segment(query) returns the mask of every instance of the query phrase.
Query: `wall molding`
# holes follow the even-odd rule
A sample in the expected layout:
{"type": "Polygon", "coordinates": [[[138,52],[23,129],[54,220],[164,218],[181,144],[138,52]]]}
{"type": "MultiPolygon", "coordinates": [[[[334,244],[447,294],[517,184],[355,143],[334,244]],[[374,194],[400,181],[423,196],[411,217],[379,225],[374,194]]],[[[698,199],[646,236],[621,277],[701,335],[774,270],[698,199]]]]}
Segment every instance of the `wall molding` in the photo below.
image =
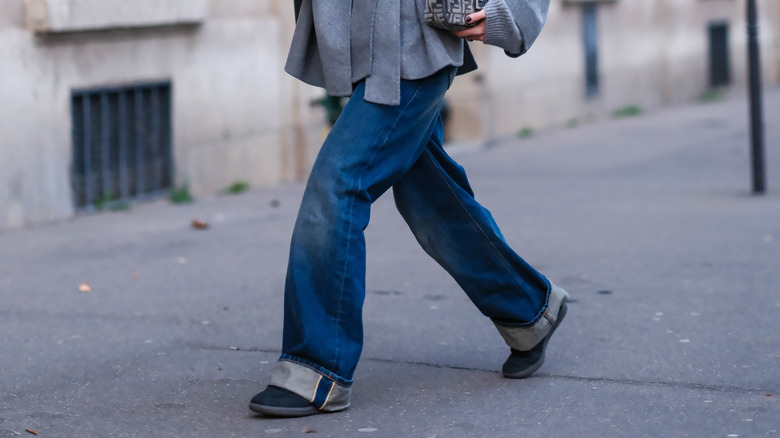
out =
{"type": "Polygon", "coordinates": [[[202,23],[209,14],[209,0],[25,0],[27,28],[37,33],[48,33],[71,32],[167,26],[202,23]]]}

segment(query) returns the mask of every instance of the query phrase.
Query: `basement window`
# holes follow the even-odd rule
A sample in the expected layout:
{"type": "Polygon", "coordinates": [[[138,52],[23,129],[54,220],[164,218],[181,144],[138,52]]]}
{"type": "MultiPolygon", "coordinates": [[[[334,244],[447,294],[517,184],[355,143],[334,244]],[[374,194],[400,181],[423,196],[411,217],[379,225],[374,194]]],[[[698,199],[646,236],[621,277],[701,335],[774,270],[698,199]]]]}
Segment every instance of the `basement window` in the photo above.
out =
{"type": "Polygon", "coordinates": [[[585,60],[585,74],[586,96],[590,98],[598,97],[600,90],[599,54],[598,47],[598,6],[593,3],[588,3],[583,5],[582,9],[583,29],[583,36],[585,60]]]}
{"type": "Polygon", "coordinates": [[[710,24],[708,32],[709,37],[710,83],[712,88],[727,86],[731,83],[730,55],[729,44],[729,24],[725,22],[710,24]]]}
{"type": "Polygon", "coordinates": [[[120,87],[80,90],[72,91],[72,154],[71,177],[74,201],[77,209],[91,210],[125,204],[130,201],[159,196],[170,188],[173,180],[171,82],[159,82],[120,87]]]}

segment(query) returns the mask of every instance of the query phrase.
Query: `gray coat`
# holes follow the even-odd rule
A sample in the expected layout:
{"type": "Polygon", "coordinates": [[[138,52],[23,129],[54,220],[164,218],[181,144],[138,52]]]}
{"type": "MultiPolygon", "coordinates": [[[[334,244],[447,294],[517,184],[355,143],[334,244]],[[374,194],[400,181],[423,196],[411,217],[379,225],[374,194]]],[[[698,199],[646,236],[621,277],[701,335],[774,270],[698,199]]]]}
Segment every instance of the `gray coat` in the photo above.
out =
{"type": "MultiPolygon", "coordinates": [[[[425,25],[421,12],[418,20],[402,19],[402,15],[408,16],[411,9],[422,12],[425,0],[294,0],[297,23],[285,69],[291,75],[309,84],[325,88],[330,95],[347,96],[351,94],[354,81],[366,79],[365,100],[373,103],[393,105],[400,104],[400,79],[417,79],[430,75],[447,66],[457,66],[459,75],[476,69],[474,58],[464,41],[447,32],[425,25]],[[402,45],[402,37],[412,43],[402,45]]],[[[517,57],[526,52],[538,36],[545,22],[550,0],[490,0],[485,8],[487,17],[486,22],[485,43],[503,48],[508,56],[517,57]]]]}

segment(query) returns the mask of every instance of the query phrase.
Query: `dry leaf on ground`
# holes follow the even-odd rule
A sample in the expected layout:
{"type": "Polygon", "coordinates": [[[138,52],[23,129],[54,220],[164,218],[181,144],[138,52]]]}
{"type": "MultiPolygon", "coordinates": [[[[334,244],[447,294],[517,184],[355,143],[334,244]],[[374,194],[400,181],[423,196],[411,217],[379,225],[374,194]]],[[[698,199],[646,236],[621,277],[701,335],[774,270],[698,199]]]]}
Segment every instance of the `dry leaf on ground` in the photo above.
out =
{"type": "Polygon", "coordinates": [[[195,219],[196,220],[192,220],[191,225],[194,228],[200,230],[205,230],[209,228],[210,224],[206,222],[195,219]]]}
{"type": "Polygon", "coordinates": [[[37,430],[31,429],[27,428],[29,429],[25,429],[25,431],[29,433],[34,435],[38,435],[38,434],[37,430]]]}

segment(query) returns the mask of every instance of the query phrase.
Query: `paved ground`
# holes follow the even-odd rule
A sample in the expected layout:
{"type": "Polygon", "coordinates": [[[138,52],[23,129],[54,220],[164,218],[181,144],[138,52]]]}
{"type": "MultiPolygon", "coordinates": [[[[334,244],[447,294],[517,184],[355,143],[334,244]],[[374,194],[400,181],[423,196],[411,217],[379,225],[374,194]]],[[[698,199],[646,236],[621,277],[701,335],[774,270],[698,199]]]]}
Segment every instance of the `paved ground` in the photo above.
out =
{"type": "Polygon", "coordinates": [[[247,401],[265,384],[280,347],[282,289],[288,240],[301,191],[300,184],[254,191],[245,195],[212,197],[184,207],[157,202],[125,212],[82,217],[62,223],[0,233],[0,437],[24,435],[27,427],[46,437],[131,437],[298,436],[308,429],[329,437],[596,437],[780,437],[780,120],[780,89],[767,94],[769,195],[750,197],[746,105],[740,100],[677,108],[628,120],[603,122],[506,143],[488,152],[460,155],[479,197],[492,211],[517,250],[573,295],[569,315],[551,344],[547,363],[532,379],[505,381],[497,372],[508,351],[489,322],[477,312],[448,276],[422,253],[386,196],[377,203],[368,232],[368,297],[365,309],[366,347],[356,377],[353,405],[347,412],[292,420],[267,419],[248,412],[247,401]],[[212,229],[197,232],[188,225],[195,217],[212,223],[212,229]],[[90,284],[91,292],[79,292],[80,283],[90,284]]]}

